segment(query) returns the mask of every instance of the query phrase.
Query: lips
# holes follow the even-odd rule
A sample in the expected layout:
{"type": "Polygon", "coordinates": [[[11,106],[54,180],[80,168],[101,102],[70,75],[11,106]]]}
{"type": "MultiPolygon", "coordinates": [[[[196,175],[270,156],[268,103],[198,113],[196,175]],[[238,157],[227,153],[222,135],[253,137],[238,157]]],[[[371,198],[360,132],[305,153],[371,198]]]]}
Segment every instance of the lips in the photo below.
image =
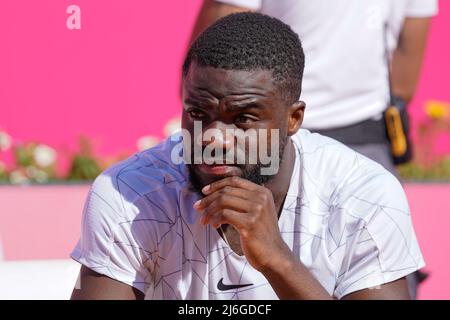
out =
{"type": "Polygon", "coordinates": [[[195,165],[198,171],[199,171],[204,174],[211,175],[238,175],[241,171],[239,167],[231,165],[220,165],[214,164],[210,165],[203,163],[204,164],[195,165]]]}

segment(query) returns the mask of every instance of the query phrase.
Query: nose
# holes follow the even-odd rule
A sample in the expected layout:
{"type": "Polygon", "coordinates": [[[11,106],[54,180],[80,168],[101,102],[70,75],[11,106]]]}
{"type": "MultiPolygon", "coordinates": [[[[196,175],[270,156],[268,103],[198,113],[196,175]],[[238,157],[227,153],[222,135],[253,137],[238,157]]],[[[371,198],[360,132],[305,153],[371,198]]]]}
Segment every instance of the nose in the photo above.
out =
{"type": "Polygon", "coordinates": [[[233,146],[234,138],[233,130],[235,129],[234,125],[229,124],[219,121],[214,121],[207,127],[203,131],[203,138],[201,144],[204,148],[207,144],[212,148],[216,149],[221,148],[226,152],[230,148],[233,146]]]}

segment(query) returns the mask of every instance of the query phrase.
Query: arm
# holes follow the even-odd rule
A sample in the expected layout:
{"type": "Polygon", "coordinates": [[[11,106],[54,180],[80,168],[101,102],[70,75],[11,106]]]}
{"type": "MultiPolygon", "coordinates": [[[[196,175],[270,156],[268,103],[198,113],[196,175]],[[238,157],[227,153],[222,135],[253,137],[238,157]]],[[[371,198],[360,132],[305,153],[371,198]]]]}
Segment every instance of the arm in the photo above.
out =
{"type": "Polygon", "coordinates": [[[425,51],[427,35],[429,27],[430,18],[406,18],[402,29],[400,33],[398,45],[393,55],[392,66],[392,85],[394,95],[401,97],[404,101],[408,102],[412,99],[418,80],[423,56],[425,51]]]}
{"type": "Polygon", "coordinates": [[[106,276],[99,274],[84,266],[81,267],[79,278],[79,288],[75,287],[72,293],[71,300],[144,300],[144,294],[140,291],[128,285],[110,278],[106,276]]]}
{"type": "MultiPolygon", "coordinates": [[[[201,220],[203,224],[210,224],[214,227],[228,223],[232,225],[239,231],[242,249],[249,263],[264,275],[280,299],[319,300],[329,300],[334,298],[328,293],[303,264],[292,252],[283,240],[279,231],[277,221],[277,215],[272,195],[268,189],[241,178],[231,177],[213,183],[202,190],[206,197],[194,204],[194,208],[203,215],[201,220]]],[[[344,298],[349,299],[409,299],[409,295],[405,280],[401,279],[380,285],[378,290],[364,289],[350,293],[344,298]]]]}
{"type": "MultiPolygon", "coordinates": [[[[269,282],[280,299],[296,299],[303,300],[307,299],[322,300],[335,299],[331,297],[301,262],[294,258],[286,258],[277,263],[274,259],[274,266],[269,269],[262,272],[269,282]]],[[[342,298],[344,300],[410,300],[406,279],[401,277],[401,279],[388,283],[379,286],[371,289],[365,289],[351,293],[342,298]]]]}
{"type": "Polygon", "coordinates": [[[127,213],[127,219],[134,220],[135,216],[130,212],[126,213],[122,211],[122,197],[114,183],[115,179],[111,179],[115,172],[109,171],[98,176],[94,182],[87,196],[83,211],[80,239],[70,256],[82,265],[77,285],[73,291],[72,299],[139,299],[144,296],[141,292],[145,293],[148,284],[146,279],[150,279],[149,271],[142,262],[150,257],[145,250],[137,250],[136,248],[147,248],[151,251],[154,245],[149,235],[153,231],[149,229],[141,229],[137,233],[132,223],[122,223],[127,213]]]}
{"type": "Polygon", "coordinates": [[[342,298],[344,300],[410,300],[411,298],[408,291],[407,282],[405,278],[399,279],[372,289],[366,289],[354,292],[342,298]]]}
{"type": "Polygon", "coordinates": [[[249,11],[249,9],[247,8],[235,6],[223,3],[213,0],[204,0],[192,32],[190,40],[189,45],[191,45],[199,35],[204,30],[210,25],[219,19],[227,15],[238,12],[249,11]]]}

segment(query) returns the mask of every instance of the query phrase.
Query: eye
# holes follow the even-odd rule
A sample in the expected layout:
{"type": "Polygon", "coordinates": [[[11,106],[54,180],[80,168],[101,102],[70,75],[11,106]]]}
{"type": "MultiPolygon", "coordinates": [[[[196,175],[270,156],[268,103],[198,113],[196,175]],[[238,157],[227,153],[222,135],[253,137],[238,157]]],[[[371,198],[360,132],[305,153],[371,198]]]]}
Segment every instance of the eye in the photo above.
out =
{"type": "Polygon", "coordinates": [[[238,116],[236,120],[237,123],[245,124],[249,124],[258,121],[258,119],[254,116],[247,114],[242,114],[238,116]]]}
{"type": "Polygon", "coordinates": [[[197,109],[192,109],[188,111],[188,113],[192,119],[204,119],[206,116],[207,115],[203,112],[197,109]]]}

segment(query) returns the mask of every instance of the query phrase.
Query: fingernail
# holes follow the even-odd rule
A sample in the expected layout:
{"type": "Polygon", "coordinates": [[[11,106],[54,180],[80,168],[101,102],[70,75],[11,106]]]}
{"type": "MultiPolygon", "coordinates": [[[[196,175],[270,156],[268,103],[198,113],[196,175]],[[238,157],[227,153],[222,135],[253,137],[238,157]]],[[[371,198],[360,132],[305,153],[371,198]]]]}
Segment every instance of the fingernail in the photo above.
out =
{"type": "Polygon", "coordinates": [[[197,209],[200,207],[201,200],[199,200],[195,202],[193,206],[196,210],[197,209]]]}
{"type": "Polygon", "coordinates": [[[205,193],[209,191],[210,189],[210,185],[205,186],[202,190],[202,193],[205,193]]]}

